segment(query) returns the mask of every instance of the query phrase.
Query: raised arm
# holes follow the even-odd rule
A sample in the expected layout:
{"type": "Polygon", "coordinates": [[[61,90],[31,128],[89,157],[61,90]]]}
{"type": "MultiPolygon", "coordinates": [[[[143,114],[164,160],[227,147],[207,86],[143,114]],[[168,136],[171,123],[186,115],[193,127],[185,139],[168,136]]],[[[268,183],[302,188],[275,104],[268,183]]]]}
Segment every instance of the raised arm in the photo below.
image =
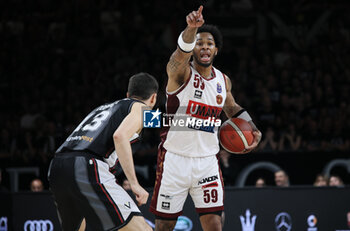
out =
{"type": "Polygon", "coordinates": [[[196,41],[196,37],[197,29],[203,25],[204,23],[203,15],[202,14],[203,6],[200,6],[197,11],[193,11],[186,16],[187,28],[179,35],[177,48],[171,56],[166,68],[168,76],[167,91],[171,92],[176,90],[189,78],[190,70],[189,62],[192,55],[192,51],[195,45],[196,41]]]}
{"type": "Polygon", "coordinates": [[[134,103],[132,107],[131,111],[128,115],[123,121],[118,128],[114,133],[113,138],[116,152],[118,156],[119,161],[124,172],[129,182],[130,182],[131,188],[136,197],[138,204],[141,205],[146,203],[148,198],[148,192],[143,189],[140,185],[138,181],[136,176],[132,154],[132,151],[130,143],[130,139],[134,134],[139,132],[142,128],[142,122],[141,118],[142,114],[142,108],[146,105],[139,103],[134,103]]]}
{"type": "Polygon", "coordinates": [[[243,152],[245,153],[249,152],[256,148],[260,141],[262,136],[261,132],[258,130],[248,113],[241,106],[237,104],[231,92],[232,86],[231,80],[225,75],[226,86],[226,90],[227,94],[223,109],[225,113],[228,118],[236,117],[244,119],[249,122],[253,129],[254,140],[252,144],[246,148],[247,149],[243,152]]]}

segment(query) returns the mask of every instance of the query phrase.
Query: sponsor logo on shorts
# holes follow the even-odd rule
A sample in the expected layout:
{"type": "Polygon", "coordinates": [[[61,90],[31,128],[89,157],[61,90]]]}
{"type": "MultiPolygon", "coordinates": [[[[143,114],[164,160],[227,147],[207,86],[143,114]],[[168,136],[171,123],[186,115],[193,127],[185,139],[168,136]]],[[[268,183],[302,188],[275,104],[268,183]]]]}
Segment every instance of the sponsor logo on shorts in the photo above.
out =
{"type": "Polygon", "coordinates": [[[126,203],[123,205],[129,209],[131,209],[131,205],[129,201],[128,203],[126,203]]]}
{"type": "Polygon", "coordinates": [[[162,202],[162,204],[161,208],[165,210],[170,210],[170,202],[162,202]]]}
{"type": "Polygon", "coordinates": [[[218,175],[213,175],[215,176],[212,176],[204,178],[198,182],[198,185],[214,181],[218,179],[218,175]]]}
{"type": "Polygon", "coordinates": [[[213,182],[205,185],[202,185],[202,189],[213,187],[218,187],[218,183],[217,182],[213,182]]]}
{"type": "Polygon", "coordinates": [[[170,200],[174,197],[173,196],[162,194],[160,194],[160,196],[166,198],[164,199],[168,199],[170,200]]]}

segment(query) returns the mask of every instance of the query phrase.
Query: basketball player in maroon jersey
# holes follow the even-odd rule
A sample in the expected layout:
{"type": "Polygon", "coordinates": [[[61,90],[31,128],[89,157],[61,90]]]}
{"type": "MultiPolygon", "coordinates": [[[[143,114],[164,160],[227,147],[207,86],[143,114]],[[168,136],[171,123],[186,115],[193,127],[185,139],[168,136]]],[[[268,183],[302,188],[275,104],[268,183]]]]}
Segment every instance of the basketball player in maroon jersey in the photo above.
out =
{"type": "MultiPolygon", "coordinates": [[[[156,181],[150,209],[156,216],[156,231],[166,231],[173,230],[178,216],[182,214],[183,206],[189,192],[190,193],[204,231],[215,231],[222,230],[221,215],[224,209],[223,202],[223,182],[216,155],[220,149],[216,130],[212,127],[190,125],[180,128],[173,126],[164,129],[160,136],[162,141],[159,148],[156,181]]],[[[220,32],[215,26],[204,25],[202,12],[203,6],[186,16],[187,27],[180,35],[178,39],[178,47],[172,55],[167,65],[168,82],[167,87],[167,114],[173,115],[173,120],[181,119],[184,115],[191,119],[202,120],[218,117],[223,109],[228,118],[237,117],[247,120],[253,127],[254,142],[243,151],[245,153],[249,152],[257,146],[261,138],[261,132],[257,129],[248,113],[239,105],[235,101],[231,93],[231,80],[212,65],[214,59],[222,45],[222,40],[220,32]]]]}

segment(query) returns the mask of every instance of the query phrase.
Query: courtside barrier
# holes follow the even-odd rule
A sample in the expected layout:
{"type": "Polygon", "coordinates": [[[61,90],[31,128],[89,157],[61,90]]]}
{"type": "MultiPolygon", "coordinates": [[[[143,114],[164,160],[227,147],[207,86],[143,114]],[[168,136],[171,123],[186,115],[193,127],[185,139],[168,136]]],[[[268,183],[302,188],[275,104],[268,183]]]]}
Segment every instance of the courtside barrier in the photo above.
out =
{"type": "MultiPolygon", "coordinates": [[[[223,230],[228,231],[234,230],[237,231],[307,231],[340,231],[350,230],[350,187],[335,188],[331,187],[318,188],[314,187],[295,187],[279,188],[274,187],[258,188],[249,187],[241,188],[226,188],[225,193],[225,221],[223,230]]],[[[0,231],[21,231],[60,230],[53,199],[49,192],[41,193],[29,193],[0,193],[0,231]]],[[[191,201],[189,199],[185,204],[183,218],[182,216],[176,230],[190,230],[187,228],[192,226],[192,230],[201,230],[197,214],[196,214],[191,201]]],[[[148,210],[148,204],[140,208],[144,215],[151,223],[154,222],[154,217],[148,210]]]]}

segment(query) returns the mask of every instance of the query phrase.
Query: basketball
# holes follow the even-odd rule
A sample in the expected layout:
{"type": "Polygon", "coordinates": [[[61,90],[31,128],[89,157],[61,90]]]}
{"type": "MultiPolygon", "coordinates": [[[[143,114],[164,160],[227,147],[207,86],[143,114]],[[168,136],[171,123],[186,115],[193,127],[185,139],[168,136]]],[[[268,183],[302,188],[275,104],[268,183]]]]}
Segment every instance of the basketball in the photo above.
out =
{"type": "Polygon", "coordinates": [[[244,151],[247,146],[252,144],[254,139],[253,130],[251,126],[248,122],[243,119],[237,118],[231,118],[223,123],[220,128],[219,133],[219,140],[222,147],[227,151],[231,153],[241,154],[239,153],[243,151],[244,151]]]}

